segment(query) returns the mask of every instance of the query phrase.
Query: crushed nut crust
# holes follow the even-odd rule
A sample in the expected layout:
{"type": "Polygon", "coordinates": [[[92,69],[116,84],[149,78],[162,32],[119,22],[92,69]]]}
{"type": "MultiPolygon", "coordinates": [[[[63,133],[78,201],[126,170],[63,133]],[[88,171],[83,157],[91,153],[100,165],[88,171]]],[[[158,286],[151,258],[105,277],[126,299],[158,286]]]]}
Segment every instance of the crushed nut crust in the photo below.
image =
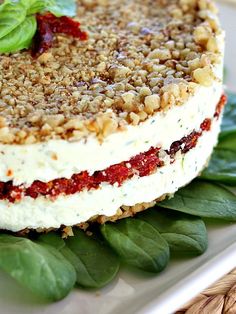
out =
{"type": "Polygon", "coordinates": [[[110,134],[123,129],[129,124],[137,125],[158,111],[167,110],[174,105],[181,105],[194,91],[197,85],[209,86],[215,81],[213,67],[221,58],[217,37],[221,32],[214,5],[210,0],[109,0],[80,0],[78,4],[78,18],[84,30],[88,32],[90,38],[84,42],[60,35],[56,37],[53,47],[37,59],[33,59],[28,51],[21,52],[11,55],[0,55],[0,143],[31,144],[52,139],[64,139],[74,141],[85,138],[92,132],[101,140],[110,134]]]}

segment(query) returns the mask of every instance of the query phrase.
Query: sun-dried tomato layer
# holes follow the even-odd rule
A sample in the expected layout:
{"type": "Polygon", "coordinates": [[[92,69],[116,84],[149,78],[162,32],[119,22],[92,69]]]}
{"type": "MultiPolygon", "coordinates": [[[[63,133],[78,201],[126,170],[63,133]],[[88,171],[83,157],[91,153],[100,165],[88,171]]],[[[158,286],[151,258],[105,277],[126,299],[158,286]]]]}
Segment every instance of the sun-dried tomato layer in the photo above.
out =
{"type": "MultiPolygon", "coordinates": [[[[6,199],[12,202],[21,200],[24,196],[28,196],[34,199],[41,195],[54,198],[61,194],[66,195],[71,195],[80,192],[85,189],[89,190],[98,188],[101,183],[106,182],[113,185],[115,184],[122,185],[122,183],[136,175],[142,177],[150,175],[158,168],[164,166],[164,162],[159,157],[160,148],[155,148],[151,147],[147,152],[141,153],[127,161],[122,162],[118,164],[113,165],[102,171],[96,171],[92,176],[86,171],[74,175],[69,179],[64,178],[56,179],[46,183],[39,181],[34,181],[30,187],[26,188],[23,186],[14,186],[12,181],[6,182],[0,182],[0,200],[6,199]]],[[[197,145],[198,140],[202,133],[210,131],[212,122],[212,119],[205,119],[200,126],[200,130],[191,132],[189,135],[173,143],[167,152],[171,158],[171,162],[174,162],[175,155],[180,149],[182,153],[186,153],[197,145]]],[[[226,102],[226,97],[222,96],[215,113],[214,117],[218,118],[221,110],[226,102]]]]}
{"type": "Polygon", "coordinates": [[[115,184],[121,185],[126,180],[137,174],[141,177],[149,175],[156,170],[156,168],[164,165],[163,161],[159,160],[158,153],[161,148],[152,148],[148,151],[140,154],[132,158],[127,162],[123,162],[119,164],[113,165],[102,171],[96,171],[91,177],[86,170],[78,174],[74,174],[70,179],[62,178],[53,180],[47,183],[39,181],[34,181],[30,187],[26,188],[22,186],[14,186],[12,181],[5,183],[0,181],[0,199],[8,199],[11,203],[19,200],[24,196],[29,196],[33,198],[37,198],[40,195],[55,197],[61,194],[70,195],[81,191],[84,189],[97,189],[102,182],[106,182],[110,184],[115,184]]]}

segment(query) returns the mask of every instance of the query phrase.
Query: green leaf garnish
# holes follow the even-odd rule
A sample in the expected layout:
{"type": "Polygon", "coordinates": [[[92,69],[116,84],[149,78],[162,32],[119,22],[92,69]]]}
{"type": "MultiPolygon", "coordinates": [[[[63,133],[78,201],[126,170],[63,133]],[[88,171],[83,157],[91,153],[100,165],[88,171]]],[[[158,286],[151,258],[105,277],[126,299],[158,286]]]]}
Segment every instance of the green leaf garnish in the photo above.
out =
{"type": "Polygon", "coordinates": [[[16,52],[20,50],[29,48],[31,45],[32,39],[35,33],[37,28],[37,24],[35,16],[30,16],[25,19],[23,23],[19,25],[19,26],[7,35],[0,39],[0,53],[12,53],[16,52]]]}
{"type": "Polygon", "coordinates": [[[66,15],[67,16],[76,16],[76,0],[22,0],[16,1],[10,0],[6,0],[0,7],[0,53],[13,53],[19,51],[23,49],[27,49],[31,46],[32,40],[36,32],[37,28],[37,24],[35,14],[37,13],[50,12],[58,17],[66,15]]]}
{"type": "Polygon", "coordinates": [[[207,250],[208,242],[207,231],[203,220],[197,217],[193,216],[156,207],[138,215],[138,218],[147,222],[160,232],[161,236],[166,240],[170,247],[171,252],[181,252],[181,254],[198,255],[203,253],[207,250]]]}
{"type": "Polygon", "coordinates": [[[202,217],[213,218],[231,221],[236,221],[236,196],[231,192],[225,188],[219,185],[208,182],[202,181],[195,181],[176,192],[175,196],[168,200],[158,203],[158,206],[167,208],[186,213],[202,217]]]}
{"type": "Polygon", "coordinates": [[[21,0],[22,4],[26,6],[28,15],[32,14],[45,12],[49,12],[53,14],[58,17],[63,16],[68,16],[72,17],[76,15],[76,13],[77,5],[76,0],[21,0]]]}
{"type": "MultiPolygon", "coordinates": [[[[19,26],[25,20],[26,16],[26,10],[24,6],[21,3],[12,1],[6,1],[1,5],[0,6],[0,39],[2,38],[11,32],[19,26]]],[[[2,48],[2,45],[0,45],[0,48],[2,48]]]]}
{"type": "Polygon", "coordinates": [[[133,218],[127,218],[115,223],[109,223],[101,226],[101,231],[105,239],[121,258],[127,264],[149,272],[157,273],[163,270],[166,266],[169,260],[169,246],[165,240],[156,229],[146,222],[133,218]]]}
{"type": "Polygon", "coordinates": [[[68,16],[72,17],[76,15],[76,11],[77,7],[76,2],[75,0],[56,0],[52,2],[54,2],[54,5],[53,3],[47,6],[47,10],[49,11],[56,16],[68,16]]]}
{"type": "Polygon", "coordinates": [[[76,274],[73,267],[58,250],[53,247],[43,243],[38,243],[25,238],[20,238],[9,235],[0,235],[0,268],[6,272],[21,284],[29,289],[34,293],[46,299],[54,301],[64,298],[71,290],[75,284],[76,274]]]}
{"type": "Polygon", "coordinates": [[[32,15],[38,13],[40,13],[46,10],[48,8],[46,7],[55,3],[55,0],[20,0],[21,3],[25,8],[27,12],[27,15],[32,15]]]}

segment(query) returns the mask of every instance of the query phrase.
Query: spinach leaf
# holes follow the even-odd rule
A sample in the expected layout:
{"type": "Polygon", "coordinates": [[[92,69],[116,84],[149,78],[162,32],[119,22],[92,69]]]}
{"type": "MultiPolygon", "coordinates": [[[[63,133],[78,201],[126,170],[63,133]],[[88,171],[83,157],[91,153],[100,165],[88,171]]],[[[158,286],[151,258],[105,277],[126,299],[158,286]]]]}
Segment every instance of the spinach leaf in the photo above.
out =
{"type": "Polygon", "coordinates": [[[100,288],[106,285],[113,280],[119,270],[120,264],[118,257],[113,253],[109,247],[95,239],[86,235],[83,231],[79,230],[74,230],[74,236],[69,238],[65,241],[66,247],[61,250],[64,255],[72,264],[75,267],[77,275],[77,283],[82,286],[92,288],[100,288]]]}
{"type": "Polygon", "coordinates": [[[53,0],[54,4],[51,4],[47,6],[47,11],[49,11],[55,15],[58,16],[64,16],[62,15],[68,16],[72,16],[70,17],[76,16],[77,7],[76,2],[75,0],[53,0]]]}
{"type": "Polygon", "coordinates": [[[202,217],[214,218],[232,221],[236,221],[236,196],[231,192],[225,188],[219,185],[214,184],[209,182],[201,181],[193,181],[192,183],[185,187],[181,189],[175,194],[174,198],[158,203],[159,206],[190,214],[196,215],[202,217]]]}
{"type": "Polygon", "coordinates": [[[172,252],[180,252],[184,254],[189,254],[196,255],[204,253],[207,248],[208,243],[207,231],[204,222],[200,218],[178,212],[171,211],[167,209],[163,209],[156,207],[138,215],[138,218],[145,221],[151,225],[160,232],[161,235],[168,243],[172,252]]]}
{"type": "Polygon", "coordinates": [[[46,299],[53,300],[55,301],[64,298],[71,290],[75,284],[76,276],[75,271],[71,264],[66,260],[60,252],[54,248],[46,244],[35,241],[35,242],[25,238],[20,238],[9,235],[0,235],[0,268],[6,272],[24,286],[30,289],[34,293],[46,299]]]}
{"type": "Polygon", "coordinates": [[[69,238],[64,241],[54,233],[50,233],[46,235],[41,235],[40,240],[57,248],[74,267],[77,275],[77,283],[81,286],[89,288],[100,288],[104,286],[114,279],[119,269],[119,258],[113,253],[109,247],[91,237],[87,236],[82,230],[74,230],[74,236],[69,238]]]}
{"type": "Polygon", "coordinates": [[[236,153],[236,134],[233,134],[229,135],[220,140],[219,144],[218,144],[217,148],[222,149],[231,150],[236,153]]]}
{"type": "Polygon", "coordinates": [[[222,138],[230,134],[236,134],[236,95],[231,93],[229,93],[228,96],[228,101],[226,106],[224,112],[223,120],[221,128],[220,138],[222,138]]]}
{"type": "Polygon", "coordinates": [[[109,223],[101,226],[101,231],[104,237],[112,248],[113,248],[125,263],[143,270],[156,273],[162,271],[166,266],[169,260],[169,248],[167,243],[165,240],[156,229],[146,222],[133,218],[127,218],[115,223],[109,223]]]}
{"type": "Polygon", "coordinates": [[[0,39],[0,53],[13,53],[26,48],[29,48],[37,28],[37,24],[36,19],[34,16],[30,16],[25,19],[24,22],[7,35],[0,39]]]}
{"type": "Polygon", "coordinates": [[[16,28],[25,20],[26,16],[26,10],[24,6],[21,3],[17,2],[10,1],[6,1],[1,5],[0,6],[0,39],[10,33],[16,28]]]}
{"type": "Polygon", "coordinates": [[[215,149],[212,156],[208,167],[202,172],[201,178],[210,180],[217,181],[228,184],[236,185],[236,134],[234,135],[232,134],[221,140],[219,144],[215,149]]]}
{"type": "Polygon", "coordinates": [[[50,232],[50,233],[40,235],[39,239],[38,237],[38,242],[41,242],[49,245],[54,247],[58,250],[61,250],[64,246],[65,248],[65,243],[63,239],[58,234],[54,232],[50,232]]]}

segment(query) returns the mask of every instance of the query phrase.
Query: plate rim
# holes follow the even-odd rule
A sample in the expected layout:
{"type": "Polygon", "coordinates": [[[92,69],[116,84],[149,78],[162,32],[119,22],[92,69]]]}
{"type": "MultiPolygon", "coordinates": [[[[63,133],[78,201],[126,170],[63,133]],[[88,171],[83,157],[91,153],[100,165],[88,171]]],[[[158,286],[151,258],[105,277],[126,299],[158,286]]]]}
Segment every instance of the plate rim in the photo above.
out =
{"type": "Polygon", "coordinates": [[[236,243],[232,243],[232,244],[228,246],[222,251],[213,258],[196,269],[194,272],[189,275],[184,277],[183,279],[173,286],[165,291],[147,304],[142,307],[136,314],[157,314],[155,313],[169,314],[174,312],[181,308],[185,304],[195,297],[204,290],[235,268],[236,252],[236,243]],[[194,290],[190,289],[193,285],[196,286],[194,290]],[[207,282],[205,279],[207,275],[207,282]],[[188,292],[186,295],[186,290],[188,292]]]}

